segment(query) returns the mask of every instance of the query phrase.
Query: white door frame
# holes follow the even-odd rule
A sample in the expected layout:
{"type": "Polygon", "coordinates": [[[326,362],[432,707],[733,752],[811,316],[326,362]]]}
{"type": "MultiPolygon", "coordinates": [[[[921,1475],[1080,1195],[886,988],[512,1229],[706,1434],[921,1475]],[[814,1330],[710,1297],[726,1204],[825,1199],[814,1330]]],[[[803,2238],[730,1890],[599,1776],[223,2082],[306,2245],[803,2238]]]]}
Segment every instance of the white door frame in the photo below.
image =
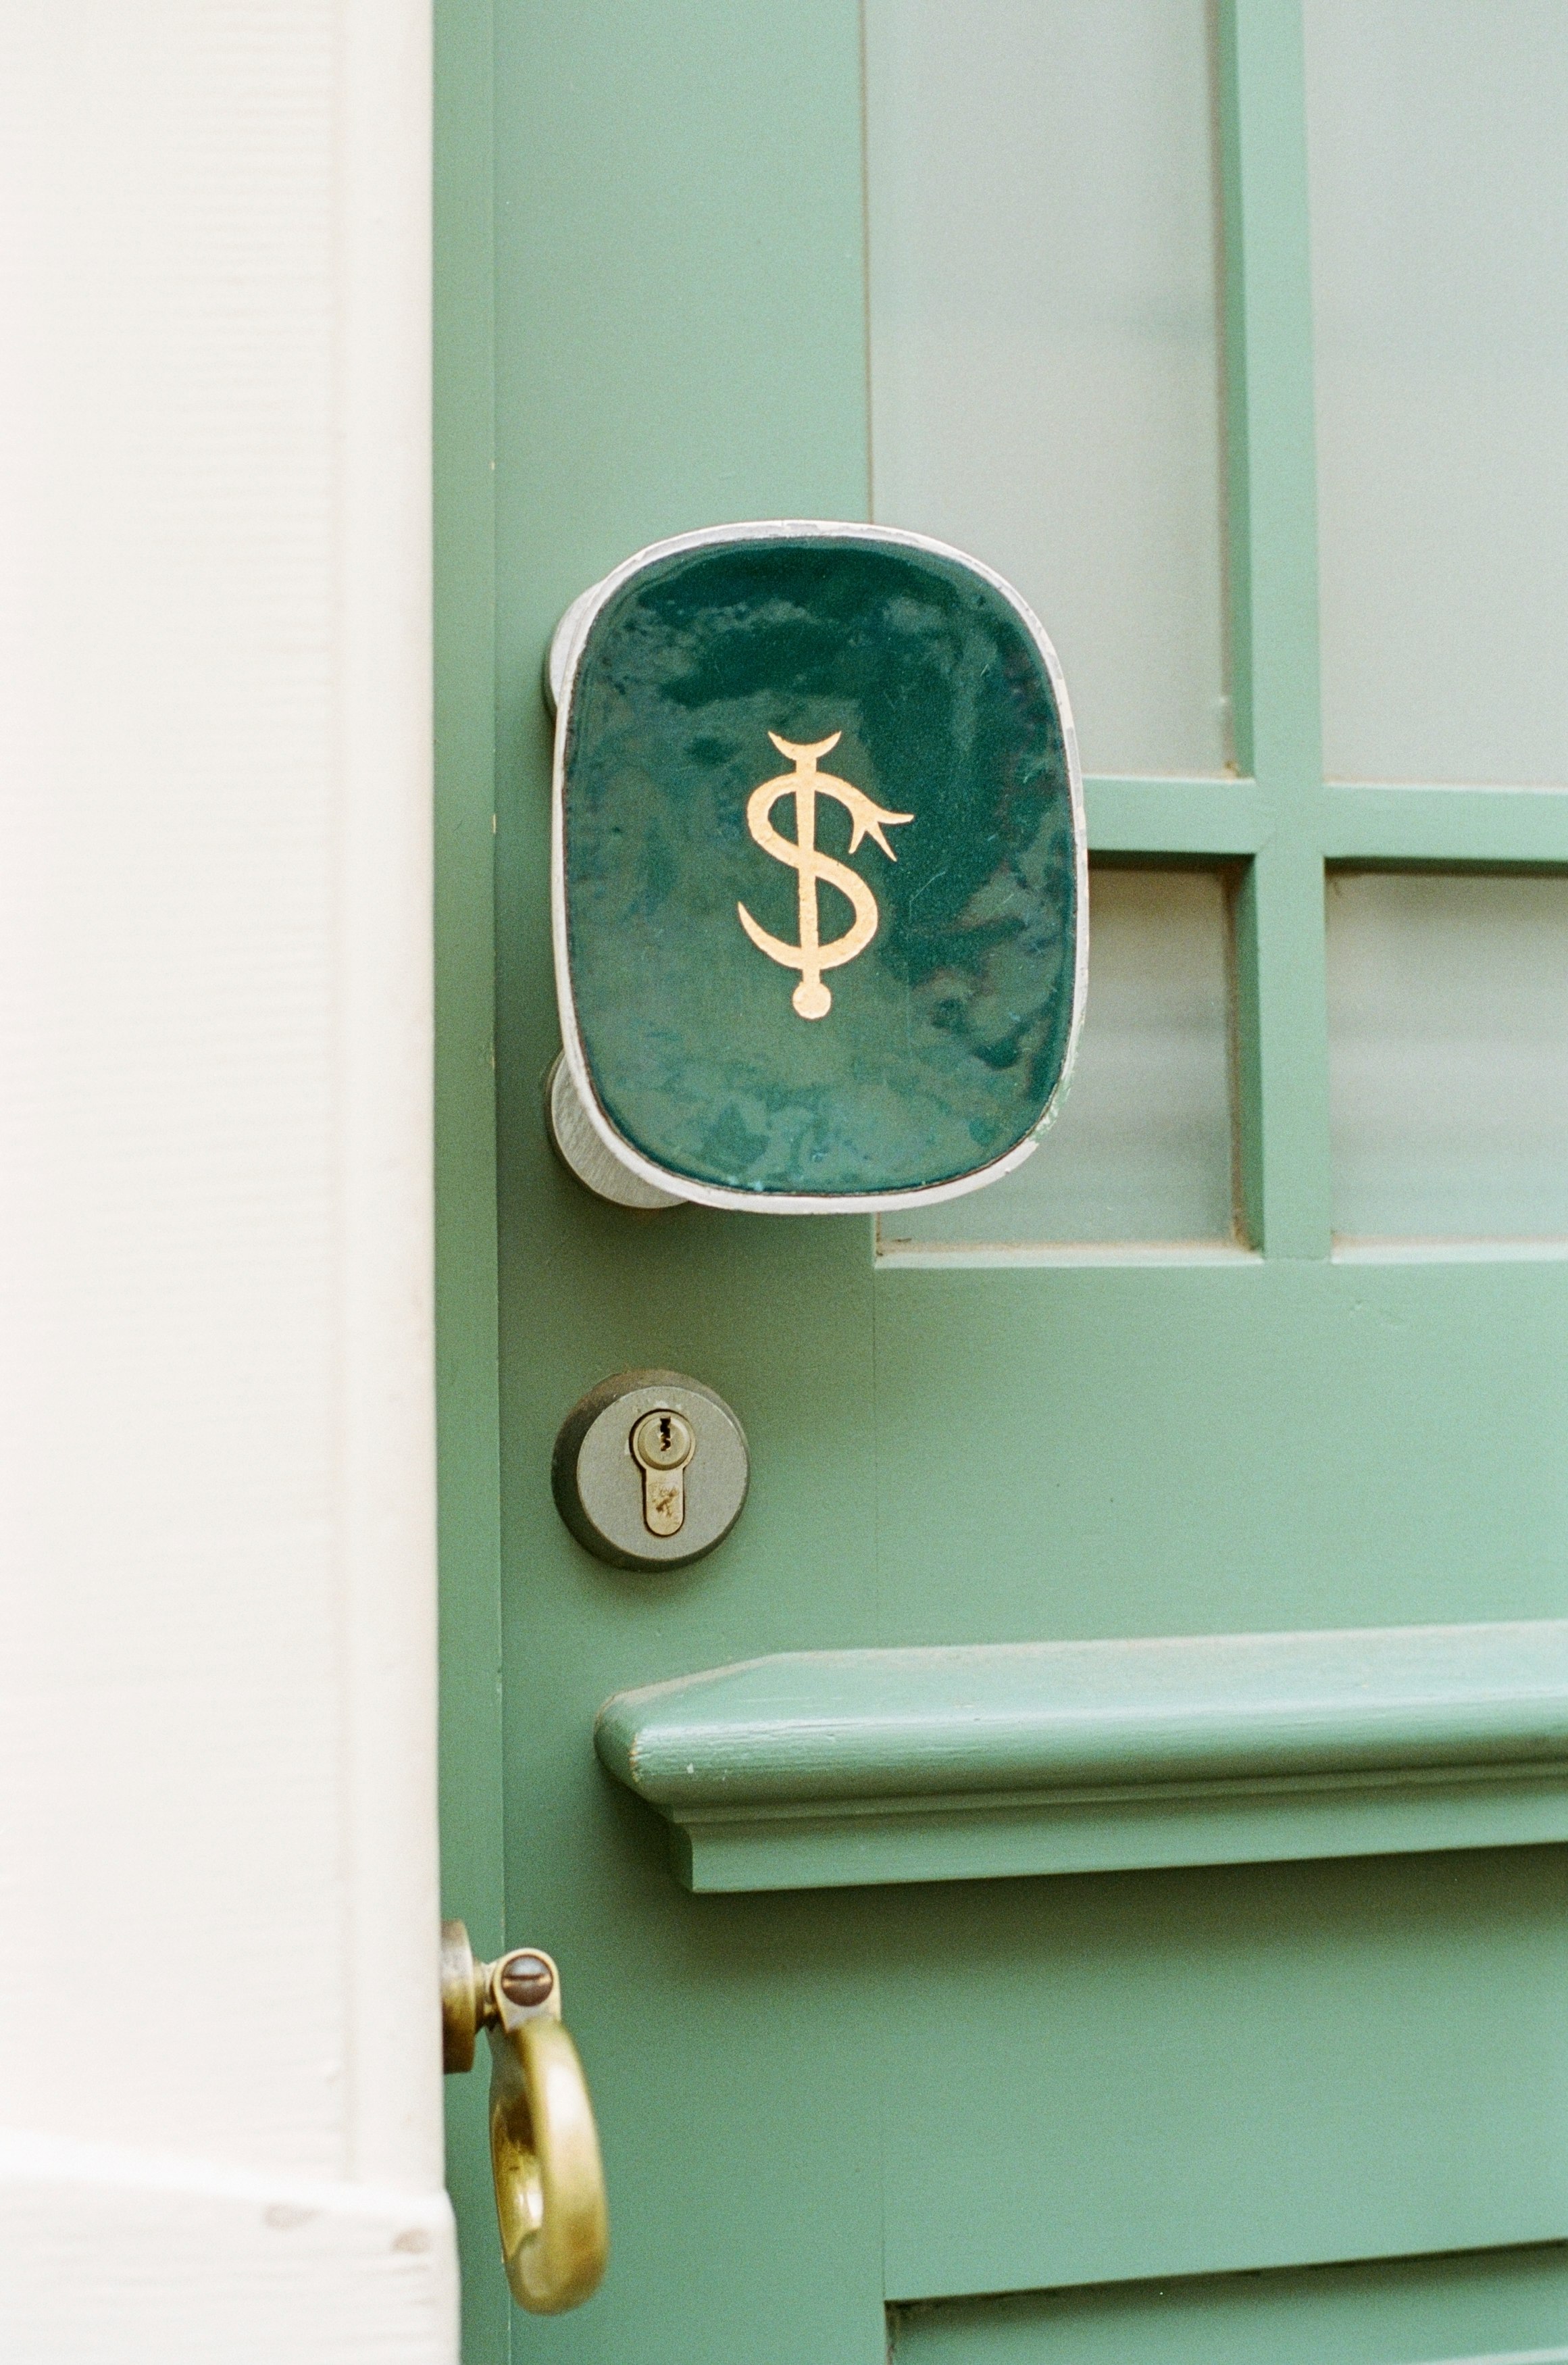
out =
{"type": "Polygon", "coordinates": [[[0,2348],[10,2360],[447,2360],[456,2354],[456,2273],[442,2168],[436,1929],[434,1469],[431,1269],[430,46],[427,0],[0,0],[0,1546],[6,1556],[0,1877],[0,2348]]]}

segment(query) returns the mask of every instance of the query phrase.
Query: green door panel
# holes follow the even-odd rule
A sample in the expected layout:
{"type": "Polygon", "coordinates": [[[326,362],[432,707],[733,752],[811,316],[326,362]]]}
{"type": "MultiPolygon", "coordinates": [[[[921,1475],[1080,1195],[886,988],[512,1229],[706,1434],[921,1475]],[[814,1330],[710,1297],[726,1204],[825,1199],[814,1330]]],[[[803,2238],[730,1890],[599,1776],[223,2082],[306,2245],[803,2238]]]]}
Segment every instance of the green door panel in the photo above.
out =
{"type": "Polygon", "coordinates": [[[1568,2251],[1558,2246],[1269,2274],[1045,2293],[895,2311],[890,2355],[900,2365],[1124,2365],[1134,2357],[1149,2365],[1561,2365],[1568,2357],[1568,2251]]]}
{"type": "Polygon", "coordinates": [[[649,542],[746,518],[866,519],[869,508],[861,26],[854,0],[438,0],[439,1105],[446,1902],[480,1943],[547,1945],[596,2100],[609,2178],[613,2255],[604,2289],[580,2312],[543,2324],[508,2313],[488,2210],[479,2089],[453,2095],[451,2176],[464,2230],[466,2365],[880,2365],[890,2338],[918,2365],[1155,2365],[1193,2356],[1397,2365],[1567,2350],[1561,2243],[1568,2239],[1568,1853],[1544,1844],[1381,1856],[935,1882],[918,1864],[875,1885],[693,1895],[671,1875],[663,1824],[594,1754],[594,1718],[611,1696],[775,1654],[1555,1620],[1568,1610],[1568,1260],[1447,1251],[1333,1261],[1325,979],[1325,863],[1564,864],[1568,796],[1323,785],[1318,742],[1311,312],[1300,9],[1295,0],[1226,0],[1215,45],[1224,173],[1228,579],[1238,777],[1085,783],[1092,851],[1226,871],[1231,898],[1241,1239],[1163,1261],[878,1258],[870,1220],[684,1210],[644,1217],[594,1201],[549,1151],[540,1087],[559,1046],[549,925],[550,731],[538,683],[549,636],[569,600],[649,542]],[[599,1564],[566,1533],[549,1490],[555,1428],[586,1388],[636,1365],[689,1371],[734,1406],[753,1452],[747,1510],[710,1559],[655,1578],[599,1564]]]}
{"type": "Polygon", "coordinates": [[[1008,1642],[1026,1636],[1268,1631],[1562,1615],[1568,1594],[1568,1261],[1356,1264],[1261,1260],[1209,1266],[880,1274],[877,1294],[878,1390],[901,1414],[880,1429],[879,1523],[897,1641],[1008,1642]],[[954,1584],[983,1538],[984,1583],[954,1584]],[[951,1441],[941,1458],[927,1450],[935,1434],[951,1441]]]}
{"type": "Polygon", "coordinates": [[[953,1887],[906,1915],[906,1942],[881,1975],[890,2064],[884,2180],[887,2296],[896,2300],[1554,2239],[1568,2224],[1568,2057],[1558,2034],[1558,1999],[1568,1967],[1568,1875],[1558,1849],[953,1887]]]}

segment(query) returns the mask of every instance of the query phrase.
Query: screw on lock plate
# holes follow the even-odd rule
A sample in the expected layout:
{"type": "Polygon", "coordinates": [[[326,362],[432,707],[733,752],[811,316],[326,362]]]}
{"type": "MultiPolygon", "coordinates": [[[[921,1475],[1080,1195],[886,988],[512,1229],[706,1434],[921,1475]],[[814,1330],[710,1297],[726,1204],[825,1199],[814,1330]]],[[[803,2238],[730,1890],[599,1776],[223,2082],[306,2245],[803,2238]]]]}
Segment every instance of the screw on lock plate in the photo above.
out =
{"type": "Polygon", "coordinates": [[[659,1407],[642,1416],[632,1429],[631,1451],[643,1474],[643,1515],[650,1535],[664,1537],[678,1535],[684,1525],[686,1509],[684,1472],[694,1453],[696,1442],[691,1427],[678,1412],[659,1407]]]}

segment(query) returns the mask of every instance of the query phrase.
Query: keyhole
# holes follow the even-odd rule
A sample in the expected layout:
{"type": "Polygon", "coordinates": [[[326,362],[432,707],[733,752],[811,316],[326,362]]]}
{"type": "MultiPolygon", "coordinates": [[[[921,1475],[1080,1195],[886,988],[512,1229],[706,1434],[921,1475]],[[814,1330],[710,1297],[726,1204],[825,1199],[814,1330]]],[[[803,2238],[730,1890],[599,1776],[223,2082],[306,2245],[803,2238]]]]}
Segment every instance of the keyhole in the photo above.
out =
{"type": "Polygon", "coordinates": [[[644,1415],[633,1426],[629,1442],[632,1454],[643,1473],[644,1521],[651,1535],[668,1538],[679,1533],[686,1516],[684,1472],[695,1453],[696,1437],[685,1417],[669,1409],[657,1408],[644,1415]]]}

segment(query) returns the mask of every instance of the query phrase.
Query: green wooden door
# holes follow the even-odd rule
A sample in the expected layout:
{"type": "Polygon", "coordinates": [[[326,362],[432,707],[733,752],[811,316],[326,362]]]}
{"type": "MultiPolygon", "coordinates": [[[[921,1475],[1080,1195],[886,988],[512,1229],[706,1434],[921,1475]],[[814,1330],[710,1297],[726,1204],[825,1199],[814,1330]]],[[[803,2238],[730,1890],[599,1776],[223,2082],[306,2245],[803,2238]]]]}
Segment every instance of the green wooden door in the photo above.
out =
{"type": "Polygon", "coordinates": [[[1560,12],[1270,1],[1094,7],[836,0],[445,0],[439,13],[438,289],[442,1401],[447,1901],[482,1945],[548,1945],[596,2098],[610,2187],[613,2261],[600,2294],[559,2322],[509,2318],[492,2247],[477,2093],[454,2096],[452,2176],[464,2224],[467,2356],[778,2365],[1088,2365],[1088,2360],[1568,2358],[1568,1885],[1564,1879],[1564,1029],[1568,775],[1560,688],[1563,324],[1552,225],[1568,223],[1552,124],[1568,87],[1560,12]],[[546,1146],[540,1082],[559,1044],[550,962],[544,645],[567,601],[642,544],[722,521],[873,513],[1013,570],[1060,644],[1085,742],[1094,912],[1083,1074],[1026,1177],[913,1221],[617,1212],[582,1193],[546,1146]],[[586,1387],[637,1364],[688,1370],[737,1407],[754,1453],[745,1518],[711,1560],[657,1577],[605,1568],[567,1537],[549,1491],[554,1428],[586,1387]],[[594,1718],[610,1697],[762,1659],[897,1651],[805,1659],[618,1708],[600,1762],[594,1718]],[[743,1726],[767,1763],[749,1791],[734,1779],[743,1726]]]}

